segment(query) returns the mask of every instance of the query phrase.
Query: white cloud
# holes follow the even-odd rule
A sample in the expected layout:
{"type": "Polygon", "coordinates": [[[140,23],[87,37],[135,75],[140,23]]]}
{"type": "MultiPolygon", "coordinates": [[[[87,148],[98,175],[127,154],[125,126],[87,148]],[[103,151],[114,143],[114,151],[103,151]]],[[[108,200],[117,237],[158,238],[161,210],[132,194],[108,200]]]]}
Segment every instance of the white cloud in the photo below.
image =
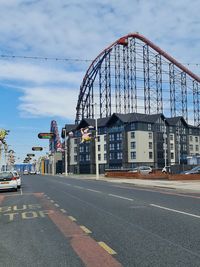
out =
{"type": "Polygon", "coordinates": [[[78,92],[74,90],[70,89],[66,89],[56,88],[52,89],[40,88],[30,88],[23,90],[24,95],[20,99],[21,103],[18,107],[20,111],[22,116],[27,117],[39,117],[44,116],[53,118],[54,117],[59,117],[71,120],[75,119],[75,111],[77,100],[77,96],[78,92]]]}
{"type": "Polygon", "coordinates": [[[0,77],[1,79],[12,80],[25,81],[38,84],[49,83],[64,83],[73,85],[78,86],[76,85],[80,84],[82,77],[83,79],[84,72],[76,71],[66,71],[63,69],[55,68],[54,66],[50,67],[45,65],[41,66],[35,64],[25,63],[13,62],[2,60],[0,66],[0,77]]]}

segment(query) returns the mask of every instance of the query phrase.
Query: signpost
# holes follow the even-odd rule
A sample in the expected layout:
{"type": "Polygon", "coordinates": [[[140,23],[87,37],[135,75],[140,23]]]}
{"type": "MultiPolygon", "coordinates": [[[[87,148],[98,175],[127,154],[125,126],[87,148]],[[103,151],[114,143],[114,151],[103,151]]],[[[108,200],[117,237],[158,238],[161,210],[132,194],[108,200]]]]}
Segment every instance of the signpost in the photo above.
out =
{"type": "Polygon", "coordinates": [[[53,139],[55,136],[55,134],[51,132],[49,133],[39,133],[38,136],[39,139],[53,139]]]}
{"type": "Polygon", "coordinates": [[[43,147],[32,147],[32,150],[35,151],[42,151],[43,149],[43,147]]]}

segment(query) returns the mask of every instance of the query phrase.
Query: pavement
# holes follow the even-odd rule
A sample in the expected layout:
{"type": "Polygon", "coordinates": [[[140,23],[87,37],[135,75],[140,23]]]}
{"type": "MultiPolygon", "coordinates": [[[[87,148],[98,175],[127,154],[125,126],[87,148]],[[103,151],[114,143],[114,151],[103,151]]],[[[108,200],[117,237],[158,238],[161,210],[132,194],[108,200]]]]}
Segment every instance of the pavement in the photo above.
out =
{"type": "MultiPolygon", "coordinates": [[[[193,193],[200,193],[200,179],[198,180],[185,180],[173,181],[163,180],[139,179],[135,179],[115,178],[110,178],[103,176],[105,175],[100,175],[99,178],[100,181],[108,181],[106,182],[129,184],[137,186],[146,187],[151,187],[156,188],[154,187],[160,188],[173,189],[181,191],[185,191],[193,193]]],[[[89,179],[96,180],[96,176],[95,175],[87,174],[81,175],[69,174],[69,177],[73,178],[82,179],[89,179]]],[[[58,175],[64,177],[66,176],[64,175],[58,175]]]]}

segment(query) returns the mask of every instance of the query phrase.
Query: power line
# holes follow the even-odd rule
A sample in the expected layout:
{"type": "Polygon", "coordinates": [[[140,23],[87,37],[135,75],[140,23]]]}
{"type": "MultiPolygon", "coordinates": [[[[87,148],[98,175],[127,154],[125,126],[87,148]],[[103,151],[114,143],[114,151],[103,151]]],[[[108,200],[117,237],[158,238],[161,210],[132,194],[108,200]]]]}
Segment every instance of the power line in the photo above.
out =
{"type": "Polygon", "coordinates": [[[3,58],[7,58],[16,59],[14,58],[19,59],[17,58],[22,59],[26,59],[41,60],[48,61],[46,60],[57,61],[67,61],[84,62],[90,62],[93,60],[86,59],[70,58],[55,58],[47,57],[31,56],[25,56],[11,55],[1,54],[0,57],[3,58]]]}
{"type": "MultiPolygon", "coordinates": [[[[48,57],[32,56],[25,56],[13,55],[1,54],[0,56],[1,58],[20,59],[26,59],[41,60],[48,61],[46,60],[55,61],[66,61],[83,62],[90,62],[94,61],[91,59],[87,59],[73,58],[64,58],[48,57]]],[[[191,66],[195,66],[200,67],[200,63],[182,63],[180,64],[191,66]]]]}

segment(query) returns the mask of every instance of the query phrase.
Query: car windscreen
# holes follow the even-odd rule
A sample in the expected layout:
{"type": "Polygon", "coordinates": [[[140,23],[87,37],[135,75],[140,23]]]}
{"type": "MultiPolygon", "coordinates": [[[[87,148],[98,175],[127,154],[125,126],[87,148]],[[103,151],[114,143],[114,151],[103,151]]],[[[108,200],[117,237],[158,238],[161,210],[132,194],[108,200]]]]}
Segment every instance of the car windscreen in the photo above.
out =
{"type": "Polygon", "coordinates": [[[0,180],[5,180],[3,179],[10,180],[11,180],[13,176],[12,173],[8,173],[5,172],[1,173],[0,174],[0,180]]]}

